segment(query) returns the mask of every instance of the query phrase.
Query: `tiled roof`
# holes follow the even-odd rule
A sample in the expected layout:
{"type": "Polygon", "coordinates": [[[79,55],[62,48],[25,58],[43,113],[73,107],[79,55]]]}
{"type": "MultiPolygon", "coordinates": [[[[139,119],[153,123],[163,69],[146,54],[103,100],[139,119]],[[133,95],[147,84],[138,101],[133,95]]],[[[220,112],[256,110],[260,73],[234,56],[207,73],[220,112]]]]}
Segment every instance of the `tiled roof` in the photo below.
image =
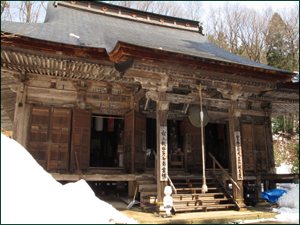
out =
{"type": "Polygon", "coordinates": [[[97,48],[104,48],[108,52],[112,52],[119,41],[120,42],[147,48],[155,49],[197,57],[232,63],[272,70],[292,73],[291,72],[275,68],[246,59],[233,54],[215,45],[208,40],[207,37],[200,34],[196,31],[192,31],[170,27],[157,25],[150,23],[143,22],[125,19],[120,17],[109,16],[102,13],[97,13],[75,8],[62,6],[54,7],[53,2],[49,1],[46,18],[44,23],[25,23],[1,21],[1,31],[11,33],[21,33],[22,36],[54,42],[72,45],[97,48]]]}

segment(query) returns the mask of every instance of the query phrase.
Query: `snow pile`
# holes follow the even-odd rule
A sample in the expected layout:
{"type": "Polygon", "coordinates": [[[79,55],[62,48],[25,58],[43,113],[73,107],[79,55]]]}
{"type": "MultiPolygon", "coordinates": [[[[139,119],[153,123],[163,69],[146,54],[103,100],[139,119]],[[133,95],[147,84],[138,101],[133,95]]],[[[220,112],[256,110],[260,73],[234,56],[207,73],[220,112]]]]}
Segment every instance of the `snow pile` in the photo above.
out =
{"type": "Polygon", "coordinates": [[[299,223],[299,184],[290,184],[290,189],[287,193],[282,195],[277,202],[280,208],[276,209],[274,207],[273,212],[279,213],[281,213],[274,218],[278,219],[280,221],[295,223],[299,223]]]}
{"type": "Polygon", "coordinates": [[[58,182],[38,164],[28,152],[18,143],[1,134],[1,224],[38,224],[48,223],[53,224],[84,224],[131,223],[138,223],[133,219],[128,217],[117,210],[111,205],[97,198],[92,190],[87,183],[83,180],[73,183],[62,185],[58,182]]]}
{"type": "Polygon", "coordinates": [[[274,217],[279,221],[293,223],[299,224],[299,209],[295,208],[291,208],[283,207],[277,209],[275,208],[271,211],[279,214],[274,217]]]}

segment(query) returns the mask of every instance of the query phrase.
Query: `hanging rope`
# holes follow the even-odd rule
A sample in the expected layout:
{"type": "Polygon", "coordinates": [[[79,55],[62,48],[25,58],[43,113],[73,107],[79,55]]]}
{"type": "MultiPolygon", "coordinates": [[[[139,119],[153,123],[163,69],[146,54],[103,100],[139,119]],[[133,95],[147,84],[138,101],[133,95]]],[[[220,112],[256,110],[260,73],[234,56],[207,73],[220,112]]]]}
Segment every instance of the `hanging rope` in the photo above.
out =
{"type": "Polygon", "coordinates": [[[203,120],[204,120],[202,105],[202,90],[201,83],[199,89],[200,105],[201,108],[200,113],[201,129],[201,136],[202,152],[202,156],[203,172],[203,178],[202,193],[206,193],[208,190],[206,183],[205,170],[205,163],[204,148],[203,131],[203,120]]]}

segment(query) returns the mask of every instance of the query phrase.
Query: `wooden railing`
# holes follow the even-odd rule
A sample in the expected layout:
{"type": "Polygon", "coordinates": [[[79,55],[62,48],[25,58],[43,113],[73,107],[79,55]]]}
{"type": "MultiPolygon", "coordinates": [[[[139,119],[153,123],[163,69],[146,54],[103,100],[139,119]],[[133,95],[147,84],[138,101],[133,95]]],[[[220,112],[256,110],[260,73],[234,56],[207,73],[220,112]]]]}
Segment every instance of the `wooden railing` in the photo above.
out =
{"type": "Polygon", "coordinates": [[[155,181],[157,181],[157,156],[154,150],[153,149],[153,153],[155,157],[155,168],[154,169],[155,181]]]}
{"type": "Polygon", "coordinates": [[[175,194],[177,194],[177,191],[169,176],[167,174],[168,180],[170,185],[174,191],[175,194]]]}
{"type": "Polygon", "coordinates": [[[240,188],[238,184],[233,180],[225,170],[215,158],[210,152],[209,154],[210,156],[213,160],[213,171],[214,175],[216,175],[215,166],[216,163],[223,172],[223,178],[224,186],[226,189],[226,176],[232,183],[233,184],[234,184],[236,188],[240,190],[240,188]]]}
{"type": "MultiPolygon", "coordinates": [[[[154,150],[153,149],[153,153],[155,157],[155,168],[154,172],[155,176],[155,180],[157,181],[157,156],[154,150]]],[[[168,180],[168,181],[173,190],[174,190],[175,194],[177,194],[177,191],[169,176],[167,174],[168,180]]]]}

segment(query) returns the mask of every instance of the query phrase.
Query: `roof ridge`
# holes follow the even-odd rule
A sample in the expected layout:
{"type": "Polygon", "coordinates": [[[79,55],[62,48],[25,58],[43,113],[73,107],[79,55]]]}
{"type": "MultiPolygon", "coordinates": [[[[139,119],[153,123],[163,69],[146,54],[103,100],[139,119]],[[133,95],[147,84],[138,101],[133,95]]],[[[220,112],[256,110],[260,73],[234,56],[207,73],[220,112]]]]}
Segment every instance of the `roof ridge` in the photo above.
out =
{"type": "Polygon", "coordinates": [[[58,6],[73,8],[103,15],[111,16],[123,19],[132,20],[138,22],[143,22],[145,23],[174,28],[196,32],[199,32],[199,21],[190,20],[181,18],[158,14],[143,11],[116,5],[106,3],[102,2],[86,1],[82,1],[78,2],[74,1],[69,2],[63,1],[57,1],[53,4],[57,7],[58,6]]]}

